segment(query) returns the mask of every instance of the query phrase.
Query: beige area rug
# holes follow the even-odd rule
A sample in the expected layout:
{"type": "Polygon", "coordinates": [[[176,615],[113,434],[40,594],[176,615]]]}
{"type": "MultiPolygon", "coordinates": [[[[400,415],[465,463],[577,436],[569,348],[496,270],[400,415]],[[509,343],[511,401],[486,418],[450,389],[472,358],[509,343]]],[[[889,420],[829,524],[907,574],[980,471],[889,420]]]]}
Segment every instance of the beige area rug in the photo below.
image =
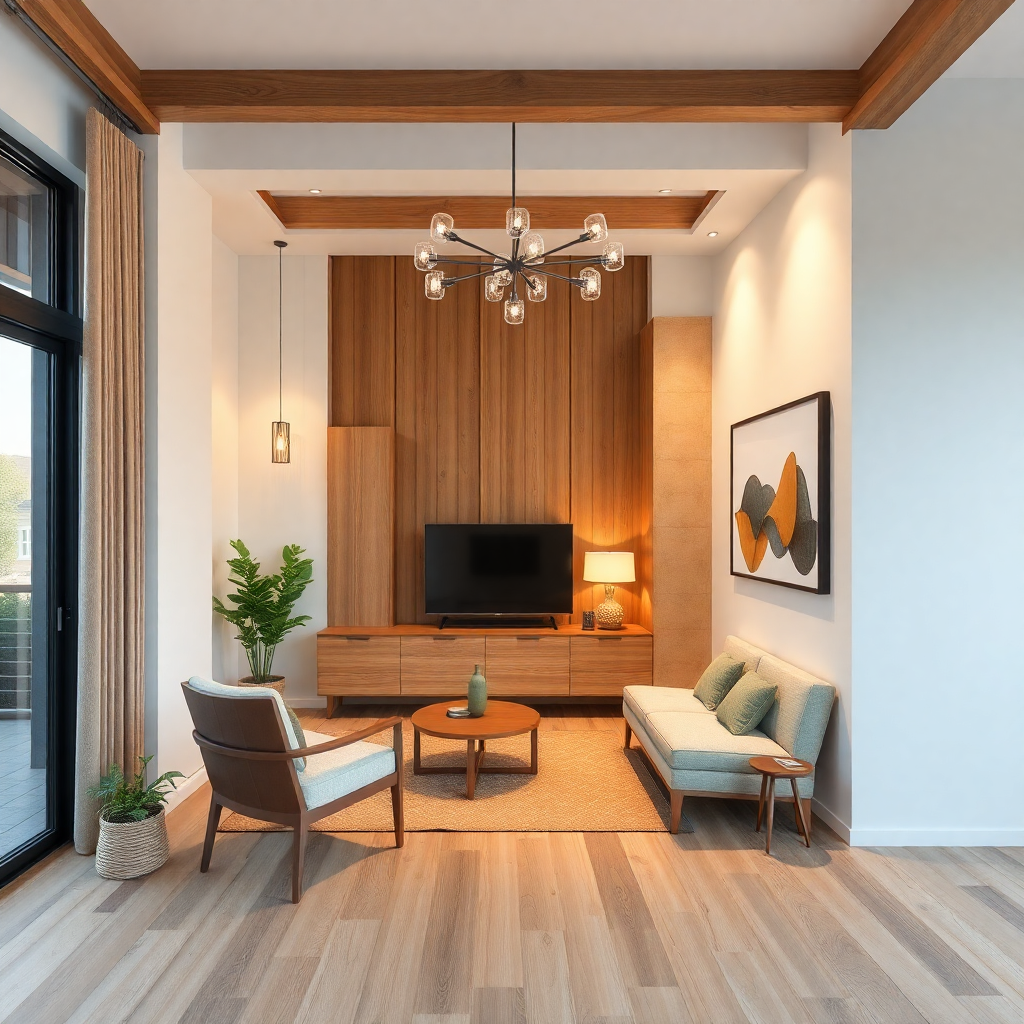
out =
{"type": "MultiPolygon", "coordinates": [[[[623,751],[618,732],[587,730],[542,730],[539,734],[539,775],[480,774],[474,801],[465,797],[465,775],[414,775],[412,769],[412,735],[409,727],[403,738],[405,749],[405,827],[407,831],[521,832],[626,832],[665,831],[670,811],[666,794],[638,750],[623,751]]],[[[389,789],[311,825],[312,830],[331,832],[385,832],[394,829],[389,789]]],[[[529,764],[529,734],[488,742],[485,764],[529,764]]],[[[423,736],[423,766],[465,765],[465,743],[423,736]]],[[[219,831],[274,831],[282,828],[234,813],[223,818],[219,831]]],[[[692,827],[684,816],[680,829],[691,833],[692,827]]]]}

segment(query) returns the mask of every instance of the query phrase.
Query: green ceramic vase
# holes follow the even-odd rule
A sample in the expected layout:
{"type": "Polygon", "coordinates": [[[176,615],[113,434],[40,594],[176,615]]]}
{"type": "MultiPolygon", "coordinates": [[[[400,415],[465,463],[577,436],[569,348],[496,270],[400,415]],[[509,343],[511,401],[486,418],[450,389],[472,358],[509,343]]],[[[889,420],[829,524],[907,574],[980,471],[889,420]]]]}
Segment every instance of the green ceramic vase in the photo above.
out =
{"type": "Polygon", "coordinates": [[[475,670],[469,681],[468,688],[468,706],[470,713],[473,717],[483,716],[487,706],[487,693],[486,680],[481,671],[481,665],[475,665],[475,670]]]}

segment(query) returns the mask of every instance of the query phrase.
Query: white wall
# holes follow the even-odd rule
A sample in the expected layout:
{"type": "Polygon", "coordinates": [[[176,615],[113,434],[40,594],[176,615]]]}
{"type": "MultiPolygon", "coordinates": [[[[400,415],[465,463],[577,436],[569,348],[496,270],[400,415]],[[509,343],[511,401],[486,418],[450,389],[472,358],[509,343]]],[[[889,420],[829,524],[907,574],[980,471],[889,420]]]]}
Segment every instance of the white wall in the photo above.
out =
{"type": "Polygon", "coordinates": [[[1024,619],[1020,567],[1024,562],[1024,402],[1024,81],[940,80],[892,129],[856,134],[853,152],[853,501],[854,838],[859,844],[1024,844],[1024,762],[1020,759],[1024,693],[1016,652],[1024,619]]]}
{"type": "Polygon", "coordinates": [[[713,273],[716,259],[709,256],[651,256],[651,317],[687,317],[712,315],[714,306],[713,273]]]}
{"type": "MultiPolygon", "coordinates": [[[[227,581],[230,571],[225,560],[236,555],[228,543],[238,536],[238,299],[238,256],[215,236],[212,241],[213,256],[212,271],[212,531],[212,567],[214,591],[223,600],[229,589],[227,581]]],[[[235,683],[239,676],[239,646],[235,638],[235,628],[212,612],[212,671],[214,679],[227,683],[235,683]]]]}
{"type": "Polygon", "coordinates": [[[712,643],[719,651],[726,634],[736,634],[836,684],[840,699],[821,753],[815,791],[816,810],[844,836],[851,824],[850,532],[851,230],[851,139],[841,135],[839,125],[815,125],[810,128],[808,170],[782,191],[715,262],[712,425],[712,643]],[[730,424],[820,390],[830,390],[833,404],[833,593],[815,595],[729,575],[730,424]]]}
{"type": "Polygon", "coordinates": [[[324,700],[316,697],[315,633],[326,626],[326,440],[328,367],[328,265],[326,257],[284,257],[284,304],[283,416],[291,425],[291,463],[272,465],[270,445],[271,423],[278,418],[278,259],[275,255],[238,258],[239,319],[238,324],[238,435],[239,439],[238,534],[267,571],[276,571],[284,544],[299,543],[314,560],[314,579],[296,608],[297,613],[311,615],[313,620],[291,634],[278,648],[273,669],[287,677],[286,694],[290,702],[322,707],[324,700]]]}
{"type": "Polygon", "coordinates": [[[84,185],[85,155],[85,115],[89,107],[96,104],[94,96],[24,24],[0,3],[0,127],[80,185],[84,185]]]}
{"type": "Polygon", "coordinates": [[[156,747],[157,771],[178,770],[189,776],[201,766],[201,756],[191,736],[192,724],[179,684],[193,674],[211,674],[212,426],[212,204],[209,196],[182,167],[182,125],[163,124],[160,136],[146,137],[147,424],[147,747],[156,747]]]}

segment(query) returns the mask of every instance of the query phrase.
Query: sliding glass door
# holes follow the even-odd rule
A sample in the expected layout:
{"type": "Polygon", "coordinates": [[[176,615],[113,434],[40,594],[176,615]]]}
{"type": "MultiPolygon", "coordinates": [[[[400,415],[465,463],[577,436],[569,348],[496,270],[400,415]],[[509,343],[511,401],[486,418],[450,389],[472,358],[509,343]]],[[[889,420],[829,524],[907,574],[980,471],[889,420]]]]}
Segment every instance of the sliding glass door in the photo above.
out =
{"type": "Polygon", "coordinates": [[[77,580],[77,404],[81,322],[77,317],[76,188],[0,134],[0,885],[70,836],[73,796],[76,649],[73,601],[77,580]]]}

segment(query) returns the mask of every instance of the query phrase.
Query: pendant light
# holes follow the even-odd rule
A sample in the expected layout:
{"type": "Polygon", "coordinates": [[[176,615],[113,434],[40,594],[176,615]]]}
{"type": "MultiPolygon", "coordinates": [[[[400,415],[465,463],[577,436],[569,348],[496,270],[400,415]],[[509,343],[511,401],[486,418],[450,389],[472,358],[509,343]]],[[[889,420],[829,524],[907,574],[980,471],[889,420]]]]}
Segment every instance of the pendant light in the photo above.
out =
{"type": "Polygon", "coordinates": [[[290,463],[290,424],[283,420],[283,250],[288,243],[282,240],[275,240],[274,244],[278,247],[279,253],[279,420],[272,423],[272,463],[290,463]]]}

